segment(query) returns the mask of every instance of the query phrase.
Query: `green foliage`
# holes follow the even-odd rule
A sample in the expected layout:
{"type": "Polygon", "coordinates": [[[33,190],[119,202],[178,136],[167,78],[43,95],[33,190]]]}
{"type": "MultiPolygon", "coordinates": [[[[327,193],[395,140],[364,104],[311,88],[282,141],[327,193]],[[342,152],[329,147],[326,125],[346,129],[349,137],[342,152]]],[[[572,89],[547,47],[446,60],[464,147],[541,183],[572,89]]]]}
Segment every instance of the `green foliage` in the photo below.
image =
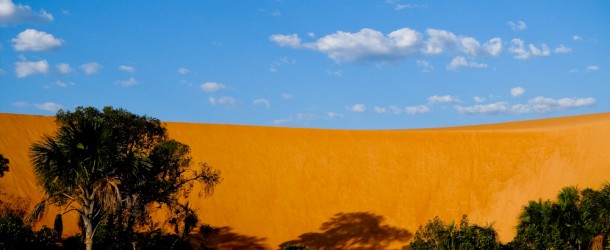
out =
{"type": "Polygon", "coordinates": [[[517,228],[517,236],[509,245],[514,248],[523,249],[587,249],[594,237],[599,236],[607,239],[610,232],[610,184],[605,184],[601,190],[586,189],[580,192],[576,187],[564,187],[557,196],[557,201],[530,201],[528,205],[523,208],[517,228]]]}
{"type": "Polygon", "coordinates": [[[8,172],[9,170],[8,163],[9,165],[9,160],[6,158],[1,154],[0,155],[0,177],[2,177],[4,176],[4,172],[8,172]]]}
{"type": "Polygon", "coordinates": [[[497,235],[492,225],[480,226],[475,224],[470,226],[467,216],[464,214],[458,226],[453,223],[447,224],[437,217],[429,221],[424,227],[420,226],[415,235],[415,237],[409,246],[409,249],[496,249],[500,249],[501,246],[497,239],[497,235]]]}
{"type": "Polygon", "coordinates": [[[13,196],[4,196],[2,201],[0,199],[0,249],[57,249],[56,243],[60,240],[49,227],[44,227],[38,231],[33,231],[32,226],[26,221],[27,210],[29,203],[27,199],[25,199],[13,196]]]}
{"type": "MultiPolygon", "coordinates": [[[[40,218],[48,205],[59,205],[65,212],[76,211],[81,215],[87,248],[91,249],[96,230],[105,231],[105,239],[117,241],[116,237],[134,238],[137,227],[146,227],[150,230],[154,229],[148,215],[157,208],[164,207],[174,210],[178,208],[184,216],[174,216],[183,221],[173,221],[177,225],[181,225],[181,232],[188,232],[193,228],[194,212],[180,202],[181,198],[188,196],[194,186],[194,182],[199,183],[204,193],[209,195],[213,190],[214,186],[220,182],[220,173],[205,164],[200,164],[199,168],[191,167],[190,149],[187,145],[167,138],[167,132],[158,119],[133,114],[121,109],[105,108],[101,111],[91,107],[85,108],[79,107],[73,112],[58,111],[56,119],[59,129],[54,136],[45,135],[41,142],[35,143],[31,149],[31,156],[37,178],[48,198],[39,203],[35,209],[34,218],[40,218]]],[[[126,239],[121,242],[131,242],[126,239]]]]}

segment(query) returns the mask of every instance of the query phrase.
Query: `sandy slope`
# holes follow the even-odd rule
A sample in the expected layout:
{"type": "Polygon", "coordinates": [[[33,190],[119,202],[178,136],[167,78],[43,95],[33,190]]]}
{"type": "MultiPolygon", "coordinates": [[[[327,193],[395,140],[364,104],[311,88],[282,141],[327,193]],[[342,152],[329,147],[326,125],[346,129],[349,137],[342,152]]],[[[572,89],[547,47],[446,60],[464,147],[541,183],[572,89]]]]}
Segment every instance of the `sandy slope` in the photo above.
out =
{"type": "MultiPolygon", "coordinates": [[[[315,232],[336,213],[367,212],[384,216],[387,224],[404,228],[414,233],[419,225],[436,215],[442,218],[459,220],[462,214],[468,214],[473,222],[494,222],[502,240],[511,240],[515,233],[516,218],[521,208],[528,200],[554,197],[562,186],[598,187],[610,177],[610,113],[492,125],[422,130],[366,131],[322,130],[177,123],[166,123],[170,136],[191,146],[195,162],[204,161],[221,170],[224,179],[212,197],[198,199],[191,195],[192,202],[196,201],[204,221],[216,226],[230,226],[235,233],[266,239],[264,243],[272,247],[308,232],[315,232]]],[[[0,114],[0,152],[11,160],[11,170],[0,182],[2,191],[30,197],[34,200],[41,199],[41,192],[36,186],[27,155],[29,146],[44,133],[51,133],[55,128],[53,118],[47,117],[6,114],[0,114]]],[[[74,232],[73,222],[65,221],[65,227],[74,232]]]]}

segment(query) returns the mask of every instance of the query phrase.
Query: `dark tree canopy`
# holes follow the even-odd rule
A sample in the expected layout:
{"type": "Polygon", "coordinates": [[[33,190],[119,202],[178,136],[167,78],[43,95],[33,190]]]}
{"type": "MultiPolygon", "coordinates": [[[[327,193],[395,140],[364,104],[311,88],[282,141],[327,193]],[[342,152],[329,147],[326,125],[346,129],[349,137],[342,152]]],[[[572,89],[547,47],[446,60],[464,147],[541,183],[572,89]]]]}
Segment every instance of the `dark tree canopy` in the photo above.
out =
{"type": "Polygon", "coordinates": [[[425,226],[420,226],[415,235],[415,237],[409,246],[409,249],[500,249],[501,245],[497,238],[497,234],[491,225],[482,226],[474,224],[471,225],[465,214],[458,225],[452,223],[448,224],[436,217],[428,222],[425,226]]]}
{"type": "Polygon", "coordinates": [[[193,187],[193,182],[201,183],[204,193],[209,194],[220,180],[220,173],[201,163],[198,167],[191,166],[190,149],[187,145],[168,138],[166,130],[158,119],[136,115],[122,109],[106,107],[101,111],[91,107],[79,107],[72,111],[59,111],[56,116],[56,122],[59,128],[55,135],[45,135],[41,142],[35,143],[31,149],[31,156],[37,178],[48,197],[36,207],[34,217],[39,218],[45,210],[46,205],[55,204],[64,209],[64,213],[72,211],[78,212],[84,225],[86,249],[92,249],[93,237],[99,225],[107,225],[111,219],[116,229],[129,236],[138,225],[145,222],[152,207],[166,206],[173,210],[188,213],[193,211],[181,203],[179,198],[187,195],[193,187]]]}
{"type": "Polygon", "coordinates": [[[1,153],[0,156],[0,177],[2,177],[4,176],[4,172],[8,172],[9,170],[8,163],[9,165],[9,160],[5,158],[4,157],[1,153]]]}

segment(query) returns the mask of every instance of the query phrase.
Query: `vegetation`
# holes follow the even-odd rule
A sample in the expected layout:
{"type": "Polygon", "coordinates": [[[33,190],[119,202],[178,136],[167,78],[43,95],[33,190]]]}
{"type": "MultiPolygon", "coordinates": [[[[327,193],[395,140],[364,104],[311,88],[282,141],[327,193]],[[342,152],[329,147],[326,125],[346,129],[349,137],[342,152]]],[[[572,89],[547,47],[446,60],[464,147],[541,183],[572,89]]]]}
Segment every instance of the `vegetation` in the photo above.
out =
{"type": "Polygon", "coordinates": [[[86,108],[80,107],[73,112],[59,111],[56,116],[56,122],[59,128],[54,136],[45,135],[42,140],[31,147],[31,155],[35,173],[46,194],[46,198],[37,205],[31,218],[38,219],[42,217],[48,205],[57,205],[63,214],[74,211],[79,214],[84,234],[84,241],[87,250],[92,249],[96,232],[102,228],[106,230],[106,236],[115,237],[112,242],[123,245],[116,247],[121,248],[128,246],[132,249],[131,243],[137,241],[135,232],[139,229],[153,230],[159,226],[150,220],[150,214],[157,208],[168,208],[172,213],[172,222],[182,238],[197,224],[197,217],[193,218],[194,213],[190,207],[180,202],[180,198],[188,196],[195,182],[201,185],[203,194],[210,194],[215,186],[220,180],[220,173],[201,163],[198,168],[191,167],[190,149],[187,145],[167,138],[167,133],[159,120],[145,116],[139,116],[121,109],[105,108],[101,111],[91,107],[86,108]]]}
{"type": "Polygon", "coordinates": [[[448,224],[436,217],[428,222],[425,226],[420,226],[416,232],[415,237],[409,246],[409,249],[493,249],[500,249],[501,245],[497,239],[497,235],[492,225],[480,226],[475,224],[473,225],[469,224],[468,218],[465,214],[458,225],[451,223],[448,224]]]}
{"type": "Polygon", "coordinates": [[[8,163],[9,165],[9,160],[5,158],[4,157],[1,153],[0,156],[0,177],[2,177],[4,176],[4,172],[8,172],[9,170],[8,163]]]}

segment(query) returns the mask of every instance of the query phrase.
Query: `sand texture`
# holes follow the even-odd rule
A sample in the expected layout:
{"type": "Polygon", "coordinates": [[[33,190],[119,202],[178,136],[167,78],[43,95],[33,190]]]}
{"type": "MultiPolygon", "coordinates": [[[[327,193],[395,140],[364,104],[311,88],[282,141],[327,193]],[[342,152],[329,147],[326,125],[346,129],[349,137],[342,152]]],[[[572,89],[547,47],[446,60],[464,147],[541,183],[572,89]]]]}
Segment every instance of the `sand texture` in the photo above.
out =
{"type": "MultiPolygon", "coordinates": [[[[598,188],[610,178],[610,113],[501,124],[435,129],[368,131],[327,130],[179,123],[166,123],[170,136],[190,146],[194,162],[205,162],[222,171],[223,180],[211,197],[199,198],[194,191],[189,200],[197,205],[201,220],[212,225],[226,227],[224,231],[267,247],[276,248],[280,243],[296,239],[304,233],[318,232],[321,225],[339,213],[359,215],[383,216],[384,224],[409,230],[413,235],[419,226],[437,215],[443,220],[458,220],[466,213],[474,223],[494,222],[502,241],[510,241],[515,234],[515,227],[520,209],[530,200],[554,198],[562,187],[570,185],[598,188]]],[[[51,133],[56,129],[53,117],[7,114],[0,114],[0,153],[10,159],[10,171],[0,181],[1,192],[29,197],[38,202],[42,197],[41,189],[37,187],[28,155],[29,147],[45,133],[51,133]]],[[[64,225],[66,233],[73,233],[77,231],[73,218],[66,218],[64,225]]],[[[50,211],[46,224],[52,225],[53,211],[50,211]]]]}

